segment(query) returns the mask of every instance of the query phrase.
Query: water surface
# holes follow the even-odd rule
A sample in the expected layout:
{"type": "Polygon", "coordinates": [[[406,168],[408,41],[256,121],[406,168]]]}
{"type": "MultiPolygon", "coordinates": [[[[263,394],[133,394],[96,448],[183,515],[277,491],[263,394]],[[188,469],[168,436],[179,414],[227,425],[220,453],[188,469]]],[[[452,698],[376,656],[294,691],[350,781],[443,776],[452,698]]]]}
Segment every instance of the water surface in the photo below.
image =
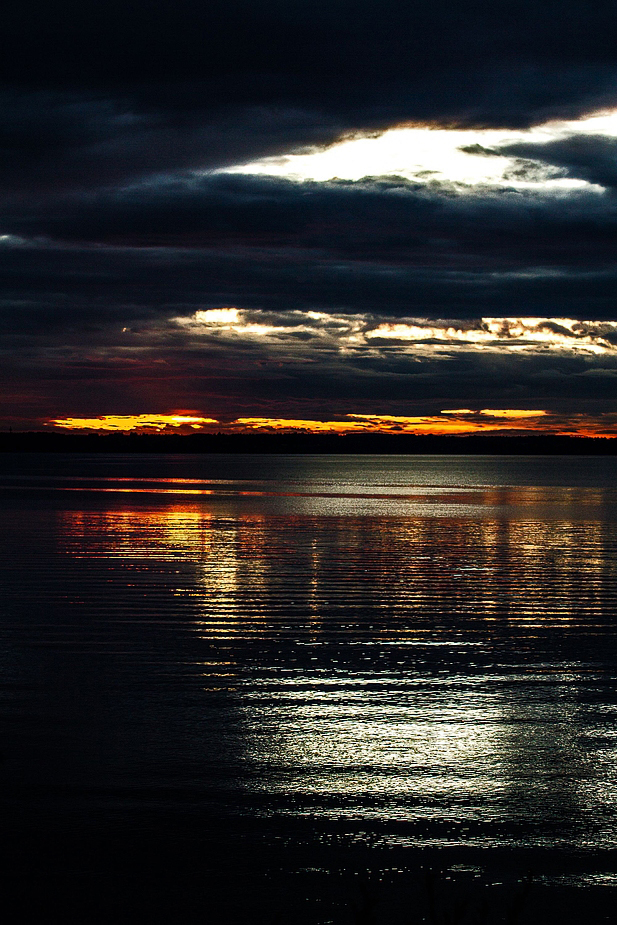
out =
{"type": "MultiPolygon", "coordinates": [[[[348,871],[396,891],[394,880],[436,870],[441,878],[480,879],[483,884],[522,880],[608,890],[617,879],[617,725],[615,604],[617,592],[617,460],[612,458],[478,457],[82,456],[7,454],[0,458],[2,572],[0,724],[6,832],[44,845],[125,844],[134,838],[180,844],[225,887],[227,904],[216,921],[245,921],[230,883],[258,872],[276,903],[283,894],[296,921],[341,922],[360,914],[346,886],[323,887],[348,871]]],[[[105,848],[88,870],[108,870],[111,849],[105,848]]]]}

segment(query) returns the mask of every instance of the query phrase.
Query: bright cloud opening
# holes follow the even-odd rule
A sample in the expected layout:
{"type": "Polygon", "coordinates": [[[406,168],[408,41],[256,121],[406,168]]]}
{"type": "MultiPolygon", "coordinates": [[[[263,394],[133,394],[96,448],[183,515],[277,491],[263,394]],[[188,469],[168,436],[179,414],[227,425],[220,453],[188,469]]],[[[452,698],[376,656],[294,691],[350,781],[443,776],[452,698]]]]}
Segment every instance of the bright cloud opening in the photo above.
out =
{"type": "Polygon", "coordinates": [[[573,137],[595,135],[617,138],[617,109],[589,115],[577,120],[552,121],[523,130],[489,129],[456,129],[427,125],[400,126],[388,130],[377,136],[357,135],[342,140],[326,148],[304,153],[265,158],[245,164],[222,169],[217,172],[275,176],[291,180],[324,182],[337,179],[355,182],[368,177],[395,176],[422,185],[438,182],[465,188],[482,186],[520,189],[569,192],[579,190],[601,192],[603,187],[578,178],[568,177],[565,170],[542,161],[540,151],[538,158],[519,158],[505,152],[508,146],[521,143],[543,144],[573,137]]]}
{"type": "Polygon", "coordinates": [[[196,322],[204,324],[236,324],[239,320],[239,312],[237,308],[229,308],[225,308],[213,309],[197,311],[193,317],[196,322]]]}

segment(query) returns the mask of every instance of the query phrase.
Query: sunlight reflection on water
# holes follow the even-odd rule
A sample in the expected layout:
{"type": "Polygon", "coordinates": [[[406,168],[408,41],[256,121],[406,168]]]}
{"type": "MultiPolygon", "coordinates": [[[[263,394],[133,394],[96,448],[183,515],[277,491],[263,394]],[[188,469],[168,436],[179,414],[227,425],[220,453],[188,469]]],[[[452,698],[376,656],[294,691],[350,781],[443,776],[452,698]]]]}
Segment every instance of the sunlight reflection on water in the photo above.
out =
{"type": "Polygon", "coordinates": [[[401,846],[548,846],[580,851],[616,848],[617,796],[615,654],[617,533],[615,463],[607,459],[560,485],[558,463],[542,461],[535,486],[530,462],[518,486],[513,463],[498,486],[496,461],[471,460],[466,485],[457,470],[447,486],[443,461],[417,460],[415,480],[407,462],[396,472],[392,460],[355,463],[347,458],[327,463],[329,477],[305,459],[294,463],[270,461],[267,480],[260,459],[224,480],[209,459],[191,460],[185,476],[55,472],[9,472],[2,481],[6,515],[4,536],[5,640],[19,655],[19,685],[30,685],[35,700],[59,688],[66,671],[86,673],[87,717],[62,697],[48,707],[80,751],[56,756],[56,778],[95,781],[113,803],[115,787],[133,788],[135,805],[144,789],[163,786],[171,796],[192,787],[203,796],[215,793],[220,812],[260,819],[311,819],[318,836],[329,840],[334,822],[348,821],[351,838],[401,846]],[[45,649],[43,662],[28,653],[45,649]],[[196,490],[200,497],[169,494],[196,490]]]}

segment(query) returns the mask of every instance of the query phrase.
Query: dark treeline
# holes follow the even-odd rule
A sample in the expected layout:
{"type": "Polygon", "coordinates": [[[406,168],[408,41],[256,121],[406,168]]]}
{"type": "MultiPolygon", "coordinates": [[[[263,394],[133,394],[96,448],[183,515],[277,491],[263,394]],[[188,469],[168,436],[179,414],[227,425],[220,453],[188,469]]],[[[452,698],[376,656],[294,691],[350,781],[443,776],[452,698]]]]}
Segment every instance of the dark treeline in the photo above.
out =
{"type": "Polygon", "coordinates": [[[617,455],[617,440],[612,438],[590,438],[550,435],[514,436],[457,436],[354,434],[350,435],[316,434],[193,434],[189,435],[135,434],[76,434],[23,432],[19,433],[0,433],[0,452],[154,453],[237,453],[346,454],[442,454],[521,455],[617,455]]]}

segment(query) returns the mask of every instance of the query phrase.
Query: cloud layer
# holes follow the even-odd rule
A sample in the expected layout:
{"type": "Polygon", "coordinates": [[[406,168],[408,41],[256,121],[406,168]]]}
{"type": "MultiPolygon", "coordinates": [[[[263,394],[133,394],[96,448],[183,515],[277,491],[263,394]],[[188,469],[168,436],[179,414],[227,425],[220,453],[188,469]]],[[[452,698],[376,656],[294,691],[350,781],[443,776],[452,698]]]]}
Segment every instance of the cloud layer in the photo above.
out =
{"type": "Polygon", "coordinates": [[[5,424],[31,428],[50,418],[169,413],[184,409],[222,421],[250,417],[327,420],[348,414],[431,415],[447,407],[540,408],[556,413],[607,414],[615,399],[617,197],[617,61],[614,54],[615,11],[606,6],[496,3],[488,16],[477,4],[425,4],[222,2],[55,4],[33,16],[28,3],[9,4],[2,32],[0,162],[1,368],[5,424]]]}

